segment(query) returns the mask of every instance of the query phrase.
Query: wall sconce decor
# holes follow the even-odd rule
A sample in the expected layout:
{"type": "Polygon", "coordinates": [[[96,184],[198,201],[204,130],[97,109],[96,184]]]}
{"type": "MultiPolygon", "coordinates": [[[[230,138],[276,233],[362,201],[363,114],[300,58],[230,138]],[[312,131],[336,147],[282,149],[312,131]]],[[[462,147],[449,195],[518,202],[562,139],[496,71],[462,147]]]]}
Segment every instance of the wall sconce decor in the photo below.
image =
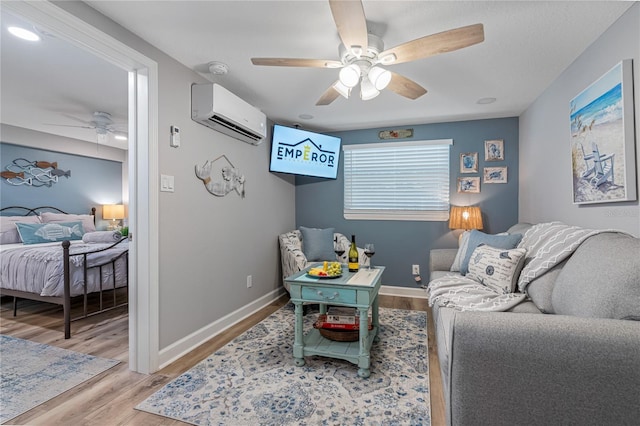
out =
{"type": "Polygon", "coordinates": [[[466,230],[477,229],[483,229],[483,222],[480,208],[476,206],[451,206],[449,224],[449,229],[462,229],[466,230]]]}
{"type": "Polygon", "coordinates": [[[121,226],[119,221],[125,218],[125,212],[124,205],[119,204],[117,205],[103,205],[103,212],[102,217],[107,220],[111,220],[108,230],[119,230],[121,226]]]}

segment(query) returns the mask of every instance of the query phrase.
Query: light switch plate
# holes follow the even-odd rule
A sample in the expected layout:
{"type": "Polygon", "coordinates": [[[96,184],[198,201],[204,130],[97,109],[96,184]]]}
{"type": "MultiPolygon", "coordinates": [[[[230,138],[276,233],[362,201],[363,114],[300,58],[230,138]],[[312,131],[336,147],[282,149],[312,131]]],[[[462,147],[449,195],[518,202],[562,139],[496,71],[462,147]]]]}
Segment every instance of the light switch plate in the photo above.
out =
{"type": "Polygon", "coordinates": [[[174,176],[168,175],[161,175],[160,190],[162,192],[174,192],[174,176]]]}

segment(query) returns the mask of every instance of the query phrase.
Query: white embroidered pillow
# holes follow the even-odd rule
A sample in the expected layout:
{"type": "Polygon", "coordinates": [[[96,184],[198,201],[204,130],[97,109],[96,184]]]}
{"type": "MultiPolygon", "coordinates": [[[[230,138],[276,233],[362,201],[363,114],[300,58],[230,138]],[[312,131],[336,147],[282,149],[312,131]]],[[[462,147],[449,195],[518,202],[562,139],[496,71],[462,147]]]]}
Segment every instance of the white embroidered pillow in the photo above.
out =
{"type": "Polygon", "coordinates": [[[514,291],[519,275],[524,263],[526,251],[524,248],[518,248],[506,250],[482,244],[476,248],[470,258],[467,277],[475,280],[501,294],[508,294],[514,291]]]}

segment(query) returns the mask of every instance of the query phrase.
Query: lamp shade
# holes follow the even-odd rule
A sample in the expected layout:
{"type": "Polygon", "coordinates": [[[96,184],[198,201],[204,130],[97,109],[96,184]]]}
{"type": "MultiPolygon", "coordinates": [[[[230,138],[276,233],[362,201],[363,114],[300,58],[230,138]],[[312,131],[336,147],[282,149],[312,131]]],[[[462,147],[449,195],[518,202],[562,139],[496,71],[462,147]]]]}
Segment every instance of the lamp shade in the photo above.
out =
{"type": "Polygon", "coordinates": [[[480,208],[476,206],[451,206],[449,225],[449,229],[462,229],[466,230],[477,229],[482,229],[483,227],[482,217],[480,208]]]}
{"type": "Polygon", "coordinates": [[[103,205],[103,219],[107,219],[118,220],[125,218],[125,212],[124,205],[120,204],[121,205],[103,205]]]}

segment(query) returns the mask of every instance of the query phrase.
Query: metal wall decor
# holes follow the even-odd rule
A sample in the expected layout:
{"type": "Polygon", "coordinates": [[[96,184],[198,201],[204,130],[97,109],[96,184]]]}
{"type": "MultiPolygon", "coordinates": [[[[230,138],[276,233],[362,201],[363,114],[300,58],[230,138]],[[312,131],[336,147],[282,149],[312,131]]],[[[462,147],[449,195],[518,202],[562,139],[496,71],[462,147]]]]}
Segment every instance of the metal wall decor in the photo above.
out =
{"type": "Polygon", "coordinates": [[[235,190],[243,199],[245,196],[245,178],[224,154],[212,160],[208,160],[201,166],[195,165],[195,172],[197,177],[202,180],[207,190],[212,194],[220,197],[225,196],[235,190]],[[223,158],[229,165],[219,164],[214,170],[214,164],[223,158]]]}
{"type": "Polygon", "coordinates": [[[55,183],[57,183],[60,177],[70,178],[71,174],[71,170],[64,171],[58,168],[58,162],[37,161],[33,161],[23,158],[18,158],[13,160],[11,164],[7,165],[4,170],[0,173],[0,177],[10,184],[16,186],[25,185],[35,187],[42,187],[40,186],[50,187],[55,183]]]}
{"type": "Polygon", "coordinates": [[[379,139],[383,140],[390,139],[400,139],[409,138],[413,137],[413,129],[399,129],[395,130],[387,130],[379,132],[379,139]]]}

